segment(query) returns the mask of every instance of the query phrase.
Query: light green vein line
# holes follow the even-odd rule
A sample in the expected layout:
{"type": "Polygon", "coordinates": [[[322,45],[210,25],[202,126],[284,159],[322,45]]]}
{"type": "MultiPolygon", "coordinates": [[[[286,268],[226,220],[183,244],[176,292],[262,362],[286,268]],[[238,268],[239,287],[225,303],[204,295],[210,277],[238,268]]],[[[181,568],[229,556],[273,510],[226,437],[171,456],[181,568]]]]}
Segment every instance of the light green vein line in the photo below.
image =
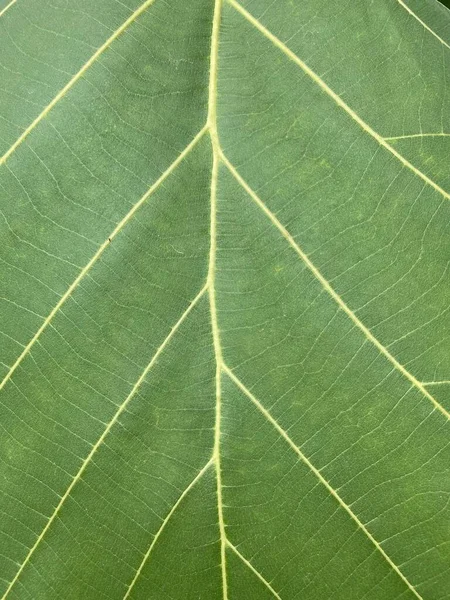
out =
{"type": "Polygon", "coordinates": [[[302,60],[292,51],[278,38],[273,34],[235,0],[227,0],[229,4],[235,8],[243,17],[257,29],[275,46],[279,49],[291,60],[295,63],[341,108],[360,126],[362,130],[378,142],[380,146],[384,147],[406,167],[419,177],[443,196],[450,201],[450,194],[443,189],[404,157],[379,134],[373,129],[352,109],[302,60]]]}
{"type": "Polygon", "coordinates": [[[401,374],[405,377],[446,417],[450,420],[450,415],[446,410],[428,391],[421,382],[404,367],[372,333],[360,320],[335,290],[303,251],[291,235],[276,217],[245,181],[228,159],[222,153],[221,158],[231,173],[256,204],[266,215],[299,256],[327,292],[373,345],[386,357],[401,374]]]}
{"type": "Polygon", "coordinates": [[[211,458],[184,490],[179,497],[159,528],[152,541],[140,565],[123,598],[125,600],[128,598],[136,582],[140,576],[145,565],[147,563],[151,553],[159,538],[172,516],[189,492],[201,478],[214,462],[214,458],[211,458]]]}
{"type": "MultiPolygon", "coordinates": [[[[130,16],[104,43],[91,57],[71,79],[26,129],[0,159],[0,165],[2,165],[30,134],[35,128],[49,113],[54,107],[67,93],[75,84],[87,71],[92,65],[125,30],[149,7],[156,1],[154,0],[147,0],[136,10],[130,16]]],[[[10,6],[9,4],[3,12],[10,6]]]]}
{"type": "Polygon", "coordinates": [[[4,15],[17,1],[18,0],[11,0],[11,2],[4,7],[0,12],[0,17],[4,15]]]}
{"type": "Polygon", "coordinates": [[[59,310],[72,294],[76,288],[102,255],[108,246],[135,214],[139,209],[176,168],[180,163],[190,152],[205,133],[207,127],[204,127],[186,147],[169,167],[147,191],[118,224],[109,236],[100,246],[94,255],[81,271],[63,295],[41,325],[35,334],[25,347],[0,384],[0,390],[4,387],[22,361],[28,354],[35,343],[43,332],[51,322],[59,310]]]}
{"type": "Polygon", "coordinates": [[[384,139],[387,141],[392,141],[404,139],[418,138],[431,137],[450,137],[450,133],[442,132],[439,132],[435,133],[420,133],[404,135],[396,136],[385,137],[384,139]]]}
{"type": "Polygon", "coordinates": [[[285,440],[302,461],[308,467],[327,490],[356,523],[365,534],[380,553],[390,566],[418,599],[423,600],[423,599],[399,568],[391,559],[370,532],[351,509],[344,501],[320,472],[310,461],[279,424],[270,413],[227,366],[223,364],[223,369],[236,385],[252,402],[267,420],[278,432],[285,440]]]}
{"type": "Polygon", "coordinates": [[[403,0],[397,0],[400,5],[412,16],[428,31],[436,38],[445,46],[450,49],[450,45],[448,44],[437,34],[411,9],[407,6],[403,0]]]}
{"type": "Polygon", "coordinates": [[[2,599],[5,600],[15,584],[37,548],[43,539],[76,485],[81,479],[86,469],[91,462],[94,456],[137,392],[151,369],[157,361],[159,357],[171,340],[176,332],[192,310],[207,290],[207,285],[205,285],[189,305],[175,324],[167,336],[159,347],[124,401],[119,407],[102,434],[93,447],[87,456],[65,492],[61,497],[57,505],[42,531],[31,548],[8,587],[2,599]]]}
{"type": "Polygon", "coordinates": [[[213,158],[210,196],[211,208],[209,265],[208,272],[208,285],[212,333],[216,363],[215,384],[215,394],[216,398],[213,459],[215,464],[217,487],[218,520],[219,524],[223,600],[228,600],[228,592],[226,562],[226,529],[223,511],[221,460],[220,449],[221,427],[221,371],[222,354],[217,314],[215,288],[217,235],[217,195],[218,173],[220,158],[220,148],[217,129],[217,87],[218,65],[219,36],[222,5],[222,0],[215,0],[211,40],[208,108],[207,124],[212,144],[213,158]]]}
{"type": "Polygon", "coordinates": [[[282,600],[278,593],[276,592],[270,584],[253,566],[238,550],[228,539],[227,541],[227,545],[240,559],[258,578],[269,590],[273,595],[273,596],[279,600],[282,600]]]}

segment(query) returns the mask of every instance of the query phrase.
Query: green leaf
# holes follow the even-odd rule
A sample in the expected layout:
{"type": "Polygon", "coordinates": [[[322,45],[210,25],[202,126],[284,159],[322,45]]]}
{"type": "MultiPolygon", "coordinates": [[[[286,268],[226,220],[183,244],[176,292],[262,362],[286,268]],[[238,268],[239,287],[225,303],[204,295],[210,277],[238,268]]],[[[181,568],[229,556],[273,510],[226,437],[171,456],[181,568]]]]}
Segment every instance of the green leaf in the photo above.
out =
{"type": "Polygon", "coordinates": [[[450,347],[449,265],[450,261],[450,13],[433,0],[379,0],[347,3],[301,0],[120,0],[1,0],[0,7],[0,189],[1,206],[0,593],[3,599],[288,600],[443,600],[450,597],[449,473],[450,347]]]}

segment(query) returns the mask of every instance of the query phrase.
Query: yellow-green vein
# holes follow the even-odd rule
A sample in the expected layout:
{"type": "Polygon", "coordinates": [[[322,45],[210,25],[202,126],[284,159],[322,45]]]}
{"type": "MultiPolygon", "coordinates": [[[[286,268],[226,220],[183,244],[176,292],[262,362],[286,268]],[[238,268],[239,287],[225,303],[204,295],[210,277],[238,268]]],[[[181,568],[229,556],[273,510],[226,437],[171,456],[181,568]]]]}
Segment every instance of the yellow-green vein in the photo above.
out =
{"type": "Polygon", "coordinates": [[[415,596],[418,600],[423,600],[422,597],[384,550],[378,541],[374,538],[370,532],[358,517],[339,495],[314,465],[310,461],[270,413],[231,370],[224,363],[223,368],[225,372],[235,384],[252,402],[267,420],[276,430],[303,462],[313,473],[321,483],[356,523],[369,539],[383,557],[415,596]]]}
{"type": "Polygon", "coordinates": [[[30,549],[24,560],[21,564],[16,574],[10,583],[1,600],[5,600],[33,555],[57,517],[61,509],[77,484],[81,479],[86,469],[110,432],[121,416],[126,409],[132,399],[138,391],[148,374],[181,325],[198,302],[207,290],[207,285],[205,285],[191,302],[178,320],[173,326],[168,334],[162,343],[158,348],[150,361],[142,372],[128,395],[119,407],[107,425],[102,434],[94,445],[64,493],[61,497],[56,507],[50,516],[45,526],[30,549]]]}
{"type": "Polygon", "coordinates": [[[227,545],[240,559],[256,576],[267,588],[277,600],[281,600],[281,598],[271,585],[251,563],[250,561],[246,559],[236,547],[227,539],[227,545]]]}
{"type": "Polygon", "coordinates": [[[431,137],[450,137],[450,133],[442,132],[439,132],[435,133],[421,133],[393,136],[383,138],[387,141],[394,141],[404,139],[420,138],[431,137]]]}
{"type": "Polygon", "coordinates": [[[0,17],[4,15],[17,1],[18,0],[12,0],[1,10],[0,11],[0,17]]]}
{"type": "Polygon", "coordinates": [[[423,384],[402,365],[397,360],[388,350],[372,333],[362,322],[334,289],[301,248],[292,236],[241,176],[237,170],[226,157],[222,153],[221,158],[231,173],[251,198],[267,216],[303,261],[314,276],[321,284],[326,291],[372,344],[386,357],[401,374],[405,377],[445,416],[450,419],[450,414],[426,389],[423,384]]]}
{"type": "Polygon", "coordinates": [[[75,279],[45,319],[35,334],[30,340],[9,370],[0,384],[0,392],[17,368],[28,354],[33,346],[50,323],[63,305],[67,301],[83,279],[97,262],[113,239],[117,236],[124,227],[146,201],[176,168],[179,164],[193,148],[205,133],[207,127],[204,127],[193,139],[180,154],[175,160],[139,200],[118,224],[105,241],[99,247],[88,263],[83,268],[75,279]]]}
{"type": "Polygon", "coordinates": [[[141,574],[144,567],[148,562],[150,556],[159,538],[172,516],[189,492],[202,477],[213,463],[212,457],[201,470],[197,474],[180,495],[177,500],[168,513],[158,530],[154,536],[152,541],[129,586],[123,598],[125,600],[129,597],[133,588],[141,574]]]}
{"type": "Polygon", "coordinates": [[[448,44],[437,34],[410,8],[406,4],[403,0],[397,0],[398,3],[415,19],[429,32],[441,43],[445,46],[450,49],[450,45],[448,44]]]}
{"type": "Polygon", "coordinates": [[[221,373],[222,355],[221,351],[220,334],[217,317],[215,290],[216,255],[217,233],[217,189],[220,158],[220,148],[217,129],[217,86],[219,35],[222,4],[222,0],[215,0],[213,23],[211,37],[210,66],[208,110],[207,123],[212,144],[213,158],[211,177],[211,211],[210,234],[210,254],[209,259],[208,282],[212,333],[216,363],[216,372],[215,376],[216,384],[216,412],[213,457],[215,463],[217,486],[218,517],[220,536],[222,581],[223,593],[223,600],[228,600],[227,574],[226,567],[226,535],[223,508],[220,451],[221,423],[221,373]]]}
{"type": "MultiPolygon", "coordinates": [[[[155,0],[147,0],[130,15],[130,16],[104,43],[89,59],[42,111],[34,120],[23,132],[20,136],[5,153],[0,159],[0,166],[4,163],[31,133],[35,128],[50,112],[54,107],[69,91],[76,83],[105,51],[143,12],[155,2],[155,0]]],[[[10,6],[9,4],[0,14],[0,17],[10,6]]]]}
{"type": "Polygon", "coordinates": [[[235,0],[227,0],[242,16],[265,36],[269,41],[302,69],[304,73],[308,76],[342,109],[358,124],[363,131],[377,141],[379,145],[383,147],[387,150],[406,167],[446,198],[450,200],[450,194],[447,192],[411,163],[403,156],[369,125],[326,84],[312,69],[291,50],[287,46],[235,0]]]}

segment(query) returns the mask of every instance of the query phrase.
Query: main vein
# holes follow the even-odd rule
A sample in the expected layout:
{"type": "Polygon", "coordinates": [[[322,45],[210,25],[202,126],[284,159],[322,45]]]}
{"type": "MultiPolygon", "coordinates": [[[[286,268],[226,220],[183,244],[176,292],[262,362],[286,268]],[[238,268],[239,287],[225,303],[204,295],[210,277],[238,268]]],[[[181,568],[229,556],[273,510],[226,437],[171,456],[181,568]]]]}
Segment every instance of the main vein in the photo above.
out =
{"type": "MultiPolygon", "coordinates": [[[[0,159],[0,165],[2,165],[30,134],[35,128],[49,113],[54,107],[70,90],[76,83],[108,48],[143,12],[155,2],[155,0],[146,0],[143,4],[134,11],[130,16],[104,43],[89,59],[81,68],[60,91],[34,120],[23,132],[20,136],[14,143],[5,153],[0,159]]],[[[13,0],[0,14],[1,15],[17,0],[13,0]]]]}
{"type": "Polygon", "coordinates": [[[4,386],[27,355],[63,305],[71,296],[80,283],[100,258],[109,245],[146,201],[176,168],[179,164],[193,148],[207,130],[205,126],[193,139],[179,155],[175,160],[147,191],[117,225],[105,241],[101,244],[96,252],[71,284],[45,319],[34,335],[30,340],[9,370],[0,384],[0,391],[4,386]]]}
{"type": "Polygon", "coordinates": [[[43,539],[65,503],[70,496],[74,488],[81,479],[86,469],[112,429],[126,409],[132,399],[136,394],[150,371],[181,325],[198,302],[207,290],[206,284],[192,301],[172,328],[167,336],[159,347],[146,367],[123,402],[118,408],[101,435],[85,459],[52,513],[43,529],[20,566],[15,576],[9,585],[2,599],[6,598],[43,539]]]}
{"type": "Polygon", "coordinates": [[[215,384],[216,406],[213,458],[216,472],[217,490],[218,518],[220,535],[221,561],[223,596],[223,600],[228,600],[227,574],[226,567],[226,536],[223,509],[220,448],[221,425],[221,390],[222,356],[217,313],[215,287],[216,259],[217,229],[217,195],[218,175],[221,151],[219,143],[217,127],[217,91],[219,35],[222,4],[222,0],[215,0],[214,14],[211,38],[209,90],[207,123],[211,139],[213,155],[213,160],[211,178],[211,211],[210,234],[210,250],[208,276],[208,284],[212,332],[216,364],[215,384]]]}
{"type": "Polygon", "coordinates": [[[230,378],[240,390],[244,393],[284,439],[307,467],[308,467],[331,495],[356,523],[365,534],[391,567],[418,599],[423,600],[422,597],[384,550],[379,542],[373,536],[359,518],[345,502],[315,466],[310,461],[271,414],[251,392],[246,387],[230,368],[224,364],[223,369],[230,378]]]}
{"type": "Polygon", "coordinates": [[[232,6],[270,41],[275,46],[280,50],[291,60],[301,68],[305,74],[311,78],[323,91],[361,127],[361,129],[375,140],[388,151],[406,167],[419,177],[443,196],[450,201],[450,194],[447,192],[411,163],[392,146],[357,114],[352,108],[343,101],[341,97],[330,88],[312,69],[278,38],[235,0],[228,0],[228,3],[232,6]]]}

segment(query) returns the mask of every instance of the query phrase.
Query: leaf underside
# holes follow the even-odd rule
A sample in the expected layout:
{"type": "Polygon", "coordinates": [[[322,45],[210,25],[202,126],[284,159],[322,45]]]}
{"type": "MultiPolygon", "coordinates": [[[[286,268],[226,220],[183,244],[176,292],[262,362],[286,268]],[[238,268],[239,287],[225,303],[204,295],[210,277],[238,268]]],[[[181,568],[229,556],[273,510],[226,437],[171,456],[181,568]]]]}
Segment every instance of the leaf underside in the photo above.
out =
{"type": "Polygon", "coordinates": [[[450,169],[450,12],[433,0],[376,0],[368,3],[301,0],[120,0],[1,0],[0,7],[0,204],[1,208],[0,595],[3,599],[290,600],[442,600],[450,597],[449,473],[448,424],[450,405],[450,169]]]}

